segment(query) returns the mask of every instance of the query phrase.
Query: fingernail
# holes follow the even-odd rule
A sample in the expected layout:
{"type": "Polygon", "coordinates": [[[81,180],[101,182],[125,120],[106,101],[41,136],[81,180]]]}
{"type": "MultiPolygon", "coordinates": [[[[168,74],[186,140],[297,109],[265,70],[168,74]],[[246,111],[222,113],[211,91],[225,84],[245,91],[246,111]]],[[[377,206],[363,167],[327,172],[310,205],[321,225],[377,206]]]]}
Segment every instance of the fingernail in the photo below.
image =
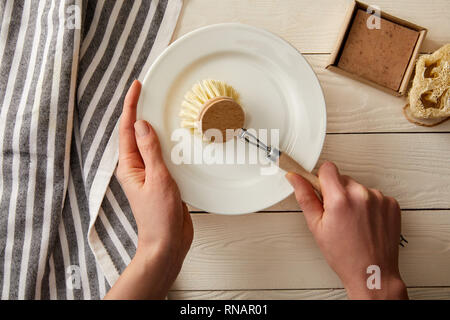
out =
{"type": "Polygon", "coordinates": [[[147,123],[143,120],[138,120],[140,121],[135,122],[134,126],[136,134],[138,137],[142,137],[146,136],[149,132],[149,128],[147,123]]]}

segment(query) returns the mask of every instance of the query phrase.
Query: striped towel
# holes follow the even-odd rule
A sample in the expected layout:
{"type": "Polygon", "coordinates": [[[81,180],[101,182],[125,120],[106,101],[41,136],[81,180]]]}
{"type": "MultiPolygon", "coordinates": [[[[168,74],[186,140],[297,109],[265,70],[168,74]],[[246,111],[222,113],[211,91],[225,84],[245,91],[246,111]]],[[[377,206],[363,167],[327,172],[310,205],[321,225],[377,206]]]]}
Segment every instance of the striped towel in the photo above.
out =
{"type": "Polygon", "coordinates": [[[182,0],[41,0],[0,0],[0,7],[0,198],[0,293],[2,299],[101,299],[134,255],[137,241],[135,222],[127,200],[114,174],[118,156],[117,124],[126,92],[134,79],[143,79],[152,62],[170,42],[182,4],[182,0]]]}

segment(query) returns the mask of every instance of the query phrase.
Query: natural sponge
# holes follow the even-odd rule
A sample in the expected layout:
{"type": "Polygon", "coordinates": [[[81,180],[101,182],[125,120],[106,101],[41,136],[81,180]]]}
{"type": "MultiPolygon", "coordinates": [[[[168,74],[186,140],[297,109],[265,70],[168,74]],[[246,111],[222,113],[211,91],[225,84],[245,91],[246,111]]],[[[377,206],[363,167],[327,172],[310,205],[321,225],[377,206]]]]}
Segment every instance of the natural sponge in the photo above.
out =
{"type": "Polygon", "coordinates": [[[450,44],[447,44],[432,54],[423,56],[417,61],[415,75],[411,89],[409,93],[409,107],[406,107],[405,114],[410,121],[412,117],[417,118],[412,121],[417,123],[418,119],[436,120],[437,123],[444,119],[450,117],[450,44]]]}

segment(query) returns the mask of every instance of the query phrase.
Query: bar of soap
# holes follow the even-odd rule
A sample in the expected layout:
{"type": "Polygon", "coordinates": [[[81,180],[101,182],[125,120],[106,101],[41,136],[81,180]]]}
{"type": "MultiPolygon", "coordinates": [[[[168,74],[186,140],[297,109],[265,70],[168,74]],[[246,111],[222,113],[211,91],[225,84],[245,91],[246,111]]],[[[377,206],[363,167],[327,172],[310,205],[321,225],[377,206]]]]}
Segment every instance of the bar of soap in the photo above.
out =
{"type": "Polygon", "coordinates": [[[349,72],[388,88],[398,91],[410,59],[419,36],[419,32],[400,25],[385,19],[381,18],[381,29],[369,29],[367,26],[367,21],[370,16],[365,10],[358,9],[352,24],[342,52],[338,62],[338,67],[349,72]]]}

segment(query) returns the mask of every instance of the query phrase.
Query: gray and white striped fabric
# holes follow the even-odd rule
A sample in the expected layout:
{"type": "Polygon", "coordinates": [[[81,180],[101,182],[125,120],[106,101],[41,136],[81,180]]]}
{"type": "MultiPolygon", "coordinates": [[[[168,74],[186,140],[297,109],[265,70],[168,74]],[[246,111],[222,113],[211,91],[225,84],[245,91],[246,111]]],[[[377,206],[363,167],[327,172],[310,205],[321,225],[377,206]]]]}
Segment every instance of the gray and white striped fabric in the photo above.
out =
{"type": "Polygon", "coordinates": [[[126,198],[114,174],[118,156],[117,126],[126,92],[134,79],[142,79],[156,57],[170,42],[182,4],[182,0],[0,0],[0,198],[0,291],[2,299],[97,299],[103,297],[134,255],[137,239],[135,222],[126,198]]]}

